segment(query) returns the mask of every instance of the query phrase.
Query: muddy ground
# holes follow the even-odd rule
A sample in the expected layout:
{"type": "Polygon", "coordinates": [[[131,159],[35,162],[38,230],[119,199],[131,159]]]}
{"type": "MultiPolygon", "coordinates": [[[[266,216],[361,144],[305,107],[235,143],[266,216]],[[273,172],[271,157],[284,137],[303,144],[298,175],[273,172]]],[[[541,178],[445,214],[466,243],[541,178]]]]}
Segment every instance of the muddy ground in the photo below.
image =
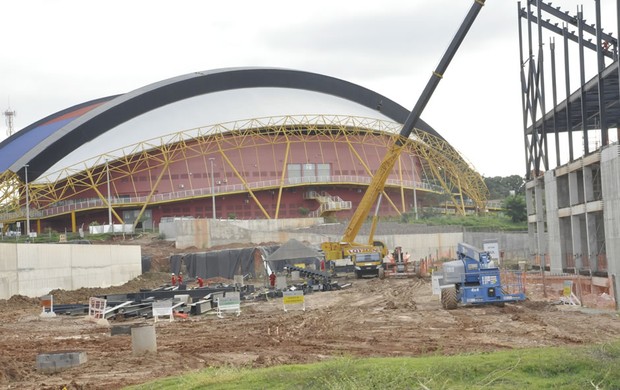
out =
{"type": "MultiPolygon", "coordinates": [[[[38,300],[16,296],[0,303],[0,387],[15,389],[112,389],[213,366],[232,366],[262,367],[283,364],[316,362],[336,356],[422,356],[428,354],[454,354],[531,347],[581,345],[616,339],[620,334],[620,320],[614,311],[582,310],[556,305],[553,301],[537,299],[534,287],[528,301],[515,305],[460,308],[452,311],[443,310],[437,298],[431,295],[431,286],[427,279],[339,279],[340,284],[352,283],[351,287],[337,291],[312,293],[306,296],[306,311],[283,311],[281,299],[244,302],[240,317],[229,315],[220,320],[213,314],[156,324],[157,353],[140,356],[132,356],[131,335],[110,336],[110,329],[85,320],[81,317],[64,316],[41,320],[38,300]],[[54,374],[45,374],[35,371],[36,354],[59,351],[86,351],[88,363],[54,374]]],[[[140,286],[153,287],[167,281],[167,274],[162,272],[146,275],[123,286],[104,290],[91,289],[72,292],[55,291],[57,303],[86,300],[88,296],[122,291],[133,292],[140,286]]],[[[126,323],[111,321],[112,325],[126,323]]]]}

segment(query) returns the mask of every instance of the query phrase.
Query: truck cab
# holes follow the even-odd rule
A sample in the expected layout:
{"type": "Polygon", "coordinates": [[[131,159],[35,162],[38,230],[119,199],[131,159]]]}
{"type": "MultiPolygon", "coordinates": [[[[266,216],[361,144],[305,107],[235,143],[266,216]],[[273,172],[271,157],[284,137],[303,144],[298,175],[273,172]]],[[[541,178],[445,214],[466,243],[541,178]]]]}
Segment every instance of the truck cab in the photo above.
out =
{"type": "Polygon", "coordinates": [[[354,255],[353,260],[356,278],[360,279],[364,276],[369,275],[375,277],[380,276],[380,272],[383,268],[383,258],[379,252],[374,252],[370,253],[363,253],[354,255]]]}

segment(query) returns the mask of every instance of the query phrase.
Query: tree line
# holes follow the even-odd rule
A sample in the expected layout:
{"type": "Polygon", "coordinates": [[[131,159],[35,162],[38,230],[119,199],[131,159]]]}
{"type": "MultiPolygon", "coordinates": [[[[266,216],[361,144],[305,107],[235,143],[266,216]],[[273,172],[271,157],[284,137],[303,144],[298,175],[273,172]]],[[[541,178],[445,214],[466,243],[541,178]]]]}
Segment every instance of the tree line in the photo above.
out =
{"type": "Polygon", "coordinates": [[[484,177],[484,181],[489,191],[489,199],[494,200],[502,200],[502,207],[507,215],[511,218],[513,222],[523,222],[527,220],[527,208],[525,198],[525,178],[517,175],[512,175],[505,177],[498,176],[492,177],[484,177]]]}

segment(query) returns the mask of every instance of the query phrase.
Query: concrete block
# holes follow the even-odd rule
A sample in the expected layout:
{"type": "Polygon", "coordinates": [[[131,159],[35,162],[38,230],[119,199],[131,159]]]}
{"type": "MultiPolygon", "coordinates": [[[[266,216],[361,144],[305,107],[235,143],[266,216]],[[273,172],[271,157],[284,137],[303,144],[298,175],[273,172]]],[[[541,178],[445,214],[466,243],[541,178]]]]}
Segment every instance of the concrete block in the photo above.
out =
{"type": "Polygon", "coordinates": [[[132,344],[132,351],[134,355],[138,355],[143,354],[149,352],[157,352],[156,333],[154,325],[142,325],[140,326],[134,326],[131,328],[132,344]]]}
{"type": "Polygon", "coordinates": [[[178,295],[174,295],[174,300],[178,302],[182,302],[185,305],[189,305],[192,303],[192,299],[189,294],[176,294],[178,295]]]}
{"type": "Polygon", "coordinates": [[[115,325],[110,328],[110,334],[111,336],[122,335],[131,335],[131,333],[132,325],[115,325]]]}
{"type": "Polygon", "coordinates": [[[191,306],[191,311],[190,311],[192,315],[200,315],[205,313],[213,309],[211,300],[203,300],[195,303],[191,306]]]}
{"type": "Polygon", "coordinates": [[[224,297],[224,292],[222,291],[218,291],[210,294],[211,296],[211,298],[214,302],[218,300],[217,299],[224,297]]]}
{"type": "Polygon", "coordinates": [[[36,356],[36,370],[45,373],[54,373],[62,370],[80,365],[87,362],[87,354],[83,351],[66,351],[62,352],[43,353],[36,356]]]}

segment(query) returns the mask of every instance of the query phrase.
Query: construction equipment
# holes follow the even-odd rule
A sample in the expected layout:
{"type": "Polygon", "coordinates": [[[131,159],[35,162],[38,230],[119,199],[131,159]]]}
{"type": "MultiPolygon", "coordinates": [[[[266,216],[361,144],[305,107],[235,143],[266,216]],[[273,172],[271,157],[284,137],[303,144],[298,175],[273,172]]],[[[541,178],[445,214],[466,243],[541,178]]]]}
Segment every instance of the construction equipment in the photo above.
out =
{"type": "Polygon", "coordinates": [[[461,242],[457,246],[457,254],[458,260],[443,263],[443,279],[441,283],[441,301],[443,308],[449,310],[456,309],[459,303],[466,305],[495,304],[502,305],[506,302],[516,302],[525,300],[525,296],[522,282],[517,278],[515,284],[511,285],[502,284],[499,269],[492,261],[489,252],[481,251],[470,245],[461,242]]]}
{"type": "Polygon", "coordinates": [[[352,266],[356,276],[359,279],[365,276],[383,277],[383,260],[388,254],[388,250],[383,242],[373,240],[374,232],[376,228],[378,212],[382,197],[380,193],[373,219],[368,243],[367,245],[343,242],[325,242],[321,244],[325,257],[333,269],[346,269],[350,266],[352,266]]]}
{"type": "Polygon", "coordinates": [[[307,279],[312,281],[311,285],[319,287],[320,290],[329,291],[339,286],[331,281],[331,276],[328,272],[324,272],[315,270],[309,268],[287,265],[283,268],[290,272],[295,271],[299,272],[299,275],[307,279]]]}
{"type": "Polygon", "coordinates": [[[366,261],[366,255],[377,256],[372,254],[379,254],[380,260],[389,253],[383,242],[373,240],[378,210],[378,203],[373,221],[373,228],[366,244],[354,242],[373,205],[379,196],[384,193],[384,187],[387,179],[401,153],[402,149],[418,121],[423,111],[449,64],[485,2],[485,0],[475,0],[459,29],[425,87],[416,104],[407,118],[398,136],[390,147],[387,153],[373,177],[360,203],[356,209],[339,242],[324,242],[321,246],[327,261],[335,262],[350,259],[356,268],[356,275],[370,274],[380,276],[383,271],[382,262],[375,266],[376,262],[358,261],[362,256],[366,261]]]}
{"type": "Polygon", "coordinates": [[[380,275],[381,278],[386,277],[412,277],[418,275],[415,264],[412,260],[410,254],[402,252],[402,247],[398,246],[393,250],[395,251],[384,258],[384,270],[383,275],[380,275]]]}

